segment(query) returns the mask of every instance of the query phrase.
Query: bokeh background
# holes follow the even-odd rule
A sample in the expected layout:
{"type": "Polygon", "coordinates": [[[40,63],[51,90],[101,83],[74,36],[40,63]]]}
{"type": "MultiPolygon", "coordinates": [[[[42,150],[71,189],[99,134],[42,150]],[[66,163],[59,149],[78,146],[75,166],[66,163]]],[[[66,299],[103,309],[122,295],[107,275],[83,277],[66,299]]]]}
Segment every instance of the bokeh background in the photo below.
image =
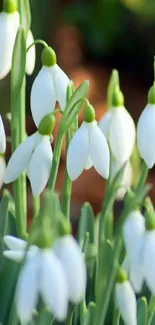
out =
{"type": "MultiPolygon", "coordinates": [[[[125,96],[125,105],[136,121],[146,103],[148,87],[152,84],[154,76],[153,63],[155,52],[155,0],[43,0],[31,0],[32,18],[32,23],[31,27],[35,38],[42,38],[52,46],[57,53],[58,63],[62,68],[74,82],[77,87],[85,78],[90,80],[89,100],[94,106],[96,110],[97,120],[103,115],[106,109],[106,94],[109,77],[112,69],[115,68],[119,70],[121,88],[125,96]]],[[[104,192],[104,181],[93,169],[84,172],[80,178],[73,184],[72,207],[72,215],[76,217],[79,213],[82,202],[88,200],[93,206],[96,214],[99,210],[104,192]]],[[[41,66],[40,57],[41,46],[37,45],[37,62],[35,72],[31,77],[27,77],[27,131],[30,135],[35,129],[30,113],[29,100],[30,90],[34,79],[41,66]]],[[[0,110],[4,118],[10,110],[10,78],[9,76],[0,82],[0,110]]],[[[65,161],[65,151],[63,147],[62,155],[57,184],[57,189],[60,193],[63,181],[65,161]]],[[[9,122],[5,118],[5,124],[9,136],[9,122]]],[[[149,178],[154,184],[154,174],[152,171],[149,178]]],[[[8,145],[7,160],[10,154],[10,149],[8,145]]],[[[153,189],[151,193],[154,201],[155,193],[153,189]]],[[[0,7],[3,2],[0,0],[0,7]]]]}

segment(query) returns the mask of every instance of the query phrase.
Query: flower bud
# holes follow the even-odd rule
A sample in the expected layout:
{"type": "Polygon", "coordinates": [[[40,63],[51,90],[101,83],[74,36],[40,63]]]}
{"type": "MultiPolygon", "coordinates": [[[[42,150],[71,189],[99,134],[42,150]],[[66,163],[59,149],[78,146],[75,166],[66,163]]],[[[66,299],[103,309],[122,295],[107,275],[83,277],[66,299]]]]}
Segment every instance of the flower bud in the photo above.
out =
{"type": "Polygon", "coordinates": [[[3,9],[4,12],[10,13],[14,13],[17,9],[17,0],[4,0],[3,9]]]}
{"type": "Polygon", "coordinates": [[[85,122],[90,123],[94,121],[95,119],[95,111],[92,105],[88,102],[88,103],[85,108],[84,110],[83,117],[85,122]]]}
{"type": "Polygon", "coordinates": [[[44,116],[40,123],[38,127],[38,132],[42,135],[49,135],[49,136],[51,135],[55,125],[55,116],[52,114],[47,114],[49,115],[44,116]]]}
{"type": "Polygon", "coordinates": [[[43,65],[49,67],[54,66],[56,64],[57,60],[55,51],[50,47],[45,47],[42,51],[41,56],[41,60],[43,65]]]}
{"type": "Polygon", "coordinates": [[[155,82],[154,82],[152,87],[149,89],[148,96],[148,104],[155,104],[155,82]]]}

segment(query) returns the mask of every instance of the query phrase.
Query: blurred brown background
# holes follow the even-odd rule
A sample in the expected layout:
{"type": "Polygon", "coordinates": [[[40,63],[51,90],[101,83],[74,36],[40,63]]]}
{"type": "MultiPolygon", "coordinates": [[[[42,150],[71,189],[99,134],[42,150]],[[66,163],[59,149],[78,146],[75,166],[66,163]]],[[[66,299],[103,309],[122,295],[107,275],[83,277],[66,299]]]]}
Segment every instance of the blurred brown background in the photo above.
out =
{"type": "MultiPolygon", "coordinates": [[[[85,78],[90,80],[89,100],[95,107],[98,121],[106,109],[106,91],[109,77],[112,69],[117,68],[120,73],[120,78],[121,88],[125,96],[125,105],[136,121],[141,111],[146,103],[147,91],[153,80],[153,58],[155,54],[155,0],[149,0],[43,0],[31,0],[32,18],[32,30],[35,38],[42,38],[54,48],[57,54],[58,59],[58,63],[75,83],[77,87],[85,78]]],[[[72,215],[78,216],[82,202],[87,200],[93,205],[96,214],[99,211],[104,191],[104,180],[92,169],[83,173],[81,177],[73,183],[72,206],[72,215]]],[[[29,112],[29,96],[32,83],[41,65],[40,60],[40,56],[41,46],[37,46],[37,63],[35,71],[32,76],[27,78],[27,130],[29,134],[33,132],[35,128],[29,112]]],[[[0,96],[1,110],[3,117],[10,111],[10,99],[9,76],[0,82],[0,96]]],[[[57,190],[60,191],[62,186],[65,160],[65,154],[63,150],[57,184],[57,190]]],[[[149,177],[152,183],[154,181],[154,175],[152,171],[149,177]]],[[[9,135],[9,124],[6,120],[6,126],[9,135]]],[[[150,193],[155,197],[155,190],[150,193]]],[[[9,148],[7,155],[10,154],[9,148]]]]}

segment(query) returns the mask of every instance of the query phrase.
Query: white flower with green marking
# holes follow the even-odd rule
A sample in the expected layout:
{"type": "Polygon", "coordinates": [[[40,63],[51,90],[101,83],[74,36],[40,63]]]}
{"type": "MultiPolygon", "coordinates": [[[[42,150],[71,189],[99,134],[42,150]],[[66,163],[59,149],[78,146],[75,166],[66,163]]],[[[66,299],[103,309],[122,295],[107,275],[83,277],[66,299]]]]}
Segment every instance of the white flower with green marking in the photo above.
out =
{"type": "MultiPolygon", "coordinates": [[[[37,305],[39,295],[41,295],[43,301],[47,308],[54,316],[57,320],[62,321],[66,318],[68,309],[68,303],[70,301],[76,304],[82,301],[85,293],[86,283],[86,266],[80,249],[74,238],[70,235],[66,235],[57,239],[52,247],[41,249],[36,246],[30,246],[28,250],[25,262],[20,271],[17,283],[15,299],[16,310],[21,323],[26,323],[30,322],[33,316],[33,312],[37,305]]],[[[21,262],[24,257],[27,244],[25,241],[11,236],[5,236],[4,240],[9,249],[3,252],[4,256],[16,262],[21,262]]]]}
{"type": "Polygon", "coordinates": [[[42,63],[43,65],[36,78],[32,86],[31,95],[31,110],[34,121],[37,127],[38,126],[42,118],[46,115],[51,113],[54,109],[57,101],[59,103],[61,110],[64,110],[66,103],[67,88],[70,81],[67,76],[56,63],[56,56],[54,51],[49,47],[45,47],[42,53],[42,63]]]}

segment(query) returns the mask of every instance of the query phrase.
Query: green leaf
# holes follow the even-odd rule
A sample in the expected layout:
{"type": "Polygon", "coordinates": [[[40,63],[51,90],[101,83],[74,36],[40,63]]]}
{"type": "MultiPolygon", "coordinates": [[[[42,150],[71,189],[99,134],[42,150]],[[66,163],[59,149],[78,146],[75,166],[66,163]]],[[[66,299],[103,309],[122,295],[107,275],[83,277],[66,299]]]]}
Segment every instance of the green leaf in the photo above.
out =
{"type": "Polygon", "coordinates": [[[23,27],[20,26],[17,33],[14,47],[12,59],[11,78],[11,83],[12,95],[16,100],[16,96],[18,96],[20,90],[22,85],[25,74],[26,56],[26,46],[25,35],[23,27]]]}
{"type": "Polygon", "coordinates": [[[31,14],[29,0],[19,0],[19,5],[20,19],[20,23],[24,29],[25,33],[25,35],[27,35],[29,28],[30,30],[31,20],[31,14]]]}
{"type": "Polygon", "coordinates": [[[112,70],[112,71],[109,82],[107,92],[107,105],[109,110],[112,106],[112,98],[114,89],[116,86],[117,84],[119,87],[119,75],[117,70],[112,70]]]}
{"type": "Polygon", "coordinates": [[[88,306],[87,312],[85,314],[83,325],[92,325],[94,324],[95,312],[96,306],[94,302],[90,302],[88,306]]]}
{"type": "Polygon", "coordinates": [[[142,297],[138,300],[137,305],[137,325],[146,325],[147,317],[147,301],[145,297],[142,297]]]}
{"type": "Polygon", "coordinates": [[[91,206],[87,201],[83,206],[81,211],[81,215],[79,220],[78,231],[78,241],[80,245],[82,245],[85,237],[86,232],[90,233],[89,234],[89,239],[90,243],[93,243],[94,241],[94,215],[93,210],[91,206]]]}
{"type": "Polygon", "coordinates": [[[6,260],[2,270],[0,274],[0,321],[3,325],[8,325],[9,316],[12,309],[12,306],[14,298],[16,281],[18,275],[19,265],[16,263],[12,261],[8,260],[6,260]]]}

